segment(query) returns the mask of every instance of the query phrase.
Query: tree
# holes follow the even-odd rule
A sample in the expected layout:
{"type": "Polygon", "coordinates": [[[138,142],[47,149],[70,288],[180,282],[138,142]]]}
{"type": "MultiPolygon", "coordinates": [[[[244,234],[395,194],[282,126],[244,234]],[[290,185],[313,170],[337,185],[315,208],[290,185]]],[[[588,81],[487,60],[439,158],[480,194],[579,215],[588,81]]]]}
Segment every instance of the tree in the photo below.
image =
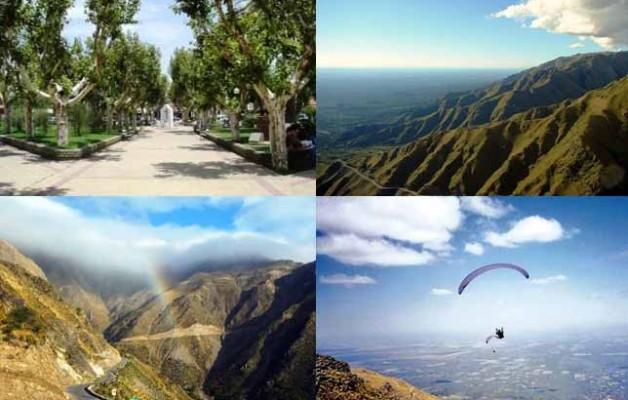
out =
{"type": "Polygon", "coordinates": [[[139,7],[139,0],[87,0],[85,5],[89,21],[95,26],[95,30],[88,44],[89,67],[87,71],[78,71],[72,68],[71,52],[62,36],[62,31],[67,21],[66,15],[69,8],[73,4],[73,0],[34,0],[30,2],[31,17],[26,25],[29,47],[36,62],[21,67],[21,78],[30,90],[51,102],[55,111],[57,123],[58,143],[61,147],[68,144],[69,138],[67,124],[67,108],[78,103],[94,89],[100,79],[107,49],[122,35],[122,25],[134,23],[134,17],[139,7]],[[76,72],[84,72],[80,76],[76,72]]]}
{"type": "Polygon", "coordinates": [[[233,67],[245,70],[252,85],[269,114],[272,158],[274,168],[285,172],[288,168],[285,123],[285,113],[288,101],[299,93],[301,89],[307,85],[315,68],[316,47],[315,42],[315,0],[177,0],[177,9],[189,16],[198,43],[203,46],[211,46],[217,49],[225,60],[233,67]]]}
{"type": "Polygon", "coordinates": [[[150,96],[164,97],[159,93],[155,91],[154,86],[161,88],[160,61],[160,55],[156,47],[141,42],[138,35],[129,33],[119,39],[108,49],[105,60],[102,77],[102,90],[108,110],[108,128],[111,129],[111,122],[113,118],[113,111],[117,112],[120,125],[128,125],[129,121],[127,115],[131,113],[132,130],[136,130],[136,108],[155,102],[150,96]]]}
{"type": "Polygon", "coordinates": [[[239,142],[240,136],[239,123],[250,91],[246,82],[246,72],[240,68],[235,67],[224,59],[219,51],[215,47],[209,46],[198,46],[199,48],[194,53],[197,59],[194,63],[196,68],[194,81],[198,87],[194,92],[198,103],[203,103],[207,106],[217,106],[228,113],[233,142],[239,142]]]}
{"type": "Polygon", "coordinates": [[[172,82],[170,89],[170,98],[174,103],[182,112],[184,121],[186,121],[190,112],[194,105],[194,95],[193,91],[195,86],[194,56],[190,50],[182,49],[177,48],[174,53],[170,61],[169,71],[172,82]]]}
{"type": "Polygon", "coordinates": [[[4,105],[5,111],[4,130],[5,134],[11,134],[11,111],[13,102],[17,99],[19,82],[18,67],[22,57],[23,45],[23,29],[29,9],[25,5],[22,0],[5,0],[0,3],[0,22],[2,26],[0,33],[0,102],[4,105]]]}

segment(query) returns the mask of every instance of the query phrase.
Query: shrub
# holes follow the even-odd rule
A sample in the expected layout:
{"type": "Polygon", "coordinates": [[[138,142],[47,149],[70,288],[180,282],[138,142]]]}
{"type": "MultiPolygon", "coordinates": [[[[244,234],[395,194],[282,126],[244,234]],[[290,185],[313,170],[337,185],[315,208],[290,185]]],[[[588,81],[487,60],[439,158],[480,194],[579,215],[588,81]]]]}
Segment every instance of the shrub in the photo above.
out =
{"type": "Polygon", "coordinates": [[[34,112],[35,126],[37,127],[41,127],[42,130],[45,136],[48,134],[49,126],[49,117],[46,109],[38,109],[34,112]]]}
{"type": "Polygon", "coordinates": [[[7,315],[2,328],[3,334],[10,335],[15,332],[17,333],[25,331],[31,332],[35,334],[39,334],[44,332],[45,326],[31,309],[25,306],[21,306],[14,309],[7,315]]]}
{"type": "Polygon", "coordinates": [[[91,120],[91,110],[89,106],[85,103],[80,103],[73,106],[70,111],[71,121],[73,133],[81,137],[83,133],[87,133],[89,129],[89,125],[91,120]]]}
{"type": "Polygon", "coordinates": [[[23,132],[24,130],[24,110],[22,107],[18,106],[13,106],[11,110],[11,123],[13,131],[18,131],[23,132]]]}
{"type": "Polygon", "coordinates": [[[242,127],[245,128],[256,128],[257,125],[258,115],[254,114],[245,114],[242,121],[242,127]]]}

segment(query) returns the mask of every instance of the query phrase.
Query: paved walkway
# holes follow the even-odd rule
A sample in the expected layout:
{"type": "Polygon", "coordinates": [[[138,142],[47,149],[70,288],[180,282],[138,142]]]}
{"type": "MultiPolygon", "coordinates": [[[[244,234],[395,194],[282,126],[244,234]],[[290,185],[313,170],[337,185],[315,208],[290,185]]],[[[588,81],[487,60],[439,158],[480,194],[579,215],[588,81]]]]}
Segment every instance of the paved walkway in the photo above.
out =
{"type": "Polygon", "coordinates": [[[149,129],[129,141],[116,144],[86,159],[71,161],[51,161],[0,143],[0,195],[203,195],[207,196],[236,195],[315,195],[315,171],[309,171],[286,176],[278,174],[219,147],[212,142],[193,134],[191,127],[176,127],[172,130],[149,129]]]}

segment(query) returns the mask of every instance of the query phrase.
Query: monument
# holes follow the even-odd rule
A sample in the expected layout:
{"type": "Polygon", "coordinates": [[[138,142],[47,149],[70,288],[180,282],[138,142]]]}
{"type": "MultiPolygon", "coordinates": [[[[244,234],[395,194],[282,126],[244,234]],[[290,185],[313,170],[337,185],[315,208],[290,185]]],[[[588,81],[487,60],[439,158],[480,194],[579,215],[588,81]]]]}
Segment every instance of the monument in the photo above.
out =
{"type": "Polygon", "coordinates": [[[165,104],[161,109],[161,122],[162,126],[166,128],[171,129],[173,128],[173,122],[174,116],[172,107],[168,104],[165,104]]]}

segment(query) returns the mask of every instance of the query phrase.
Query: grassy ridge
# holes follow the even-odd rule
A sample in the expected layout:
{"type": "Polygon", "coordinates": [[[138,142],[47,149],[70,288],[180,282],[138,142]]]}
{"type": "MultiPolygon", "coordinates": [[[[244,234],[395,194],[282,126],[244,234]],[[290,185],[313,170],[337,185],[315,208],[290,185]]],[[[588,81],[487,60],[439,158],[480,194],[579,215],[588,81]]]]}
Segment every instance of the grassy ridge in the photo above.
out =
{"type": "MultiPolygon", "coordinates": [[[[420,194],[489,195],[497,194],[540,195],[546,194],[589,195],[609,193],[624,193],[628,191],[625,174],[628,166],[628,76],[601,89],[592,91],[575,101],[565,101],[553,106],[536,108],[517,114],[506,120],[470,128],[459,128],[447,132],[435,133],[405,146],[351,159],[347,163],[382,186],[407,188],[420,194]]],[[[382,194],[377,185],[365,184],[365,179],[337,163],[329,166],[318,178],[318,194],[337,195],[359,194],[366,195],[382,194]]]]}
{"type": "Polygon", "coordinates": [[[560,58],[511,76],[485,88],[459,93],[448,94],[440,102],[430,106],[417,107],[412,111],[400,116],[397,122],[383,125],[368,124],[356,127],[333,138],[330,148],[345,148],[368,147],[379,145],[402,145],[434,132],[450,131],[462,127],[470,127],[498,121],[504,121],[518,113],[534,108],[548,106],[569,99],[576,99],[589,91],[601,88],[610,83],[628,75],[628,51],[618,52],[584,54],[560,58]]]}

